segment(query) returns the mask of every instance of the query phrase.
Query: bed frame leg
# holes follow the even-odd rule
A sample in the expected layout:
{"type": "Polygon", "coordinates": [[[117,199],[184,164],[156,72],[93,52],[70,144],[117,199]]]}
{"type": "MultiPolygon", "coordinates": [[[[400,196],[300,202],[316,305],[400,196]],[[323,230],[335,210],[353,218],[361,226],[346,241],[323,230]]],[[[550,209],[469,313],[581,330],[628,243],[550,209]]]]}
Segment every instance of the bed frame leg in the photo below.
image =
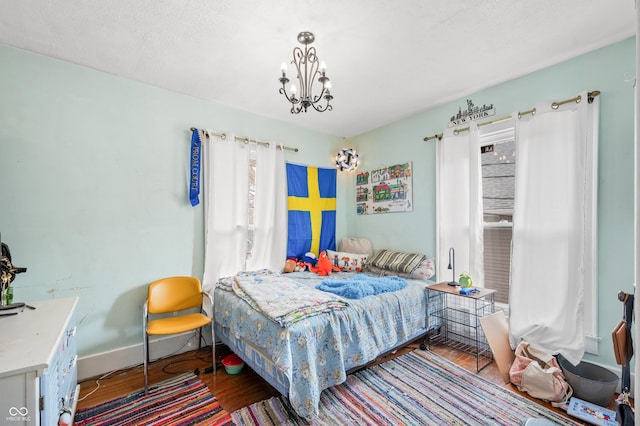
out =
{"type": "Polygon", "coordinates": [[[425,336],[423,339],[423,340],[419,347],[420,347],[420,349],[424,351],[427,350],[427,346],[426,341],[427,343],[428,336],[425,336]]]}

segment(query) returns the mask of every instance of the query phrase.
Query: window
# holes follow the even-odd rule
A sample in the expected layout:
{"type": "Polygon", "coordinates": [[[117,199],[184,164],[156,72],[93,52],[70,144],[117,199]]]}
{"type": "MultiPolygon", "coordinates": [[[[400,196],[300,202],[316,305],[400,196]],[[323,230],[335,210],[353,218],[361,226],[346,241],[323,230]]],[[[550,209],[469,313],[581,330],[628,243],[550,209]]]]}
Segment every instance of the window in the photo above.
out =
{"type": "Polygon", "coordinates": [[[257,154],[255,149],[250,149],[249,170],[249,179],[248,202],[247,234],[247,249],[246,251],[247,259],[251,257],[253,251],[254,239],[254,217],[255,205],[256,183],[256,172],[257,154]]]}
{"type": "Polygon", "coordinates": [[[480,135],[482,182],[484,221],[484,253],[485,287],[496,290],[495,299],[497,303],[508,304],[511,255],[512,223],[514,203],[515,183],[515,140],[513,127],[503,129],[480,135]]]}

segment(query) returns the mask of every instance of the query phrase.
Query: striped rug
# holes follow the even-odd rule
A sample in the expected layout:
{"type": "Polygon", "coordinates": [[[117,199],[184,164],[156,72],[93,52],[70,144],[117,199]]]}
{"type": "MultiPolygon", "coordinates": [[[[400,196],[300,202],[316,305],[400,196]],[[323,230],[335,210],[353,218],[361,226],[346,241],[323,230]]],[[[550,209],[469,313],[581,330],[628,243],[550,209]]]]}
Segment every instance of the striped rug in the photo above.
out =
{"type": "Polygon", "coordinates": [[[206,385],[196,376],[192,373],[186,373],[150,386],[149,393],[146,397],[143,390],[136,391],[126,396],[109,401],[99,405],[78,411],[75,416],[75,426],[92,425],[98,426],[107,425],[156,425],[160,426],[189,425],[233,425],[230,414],[221,408],[218,401],[209,391],[206,385]]]}
{"type": "Polygon", "coordinates": [[[563,425],[577,424],[517,394],[492,383],[428,351],[417,350],[374,367],[349,375],[345,383],[323,391],[321,397],[319,414],[308,422],[297,416],[286,398],[274,398],[256,403],[232,413],[234,422],[240,425],[391,425],[520,425],[528,418],[541,418],[563,425]]]}

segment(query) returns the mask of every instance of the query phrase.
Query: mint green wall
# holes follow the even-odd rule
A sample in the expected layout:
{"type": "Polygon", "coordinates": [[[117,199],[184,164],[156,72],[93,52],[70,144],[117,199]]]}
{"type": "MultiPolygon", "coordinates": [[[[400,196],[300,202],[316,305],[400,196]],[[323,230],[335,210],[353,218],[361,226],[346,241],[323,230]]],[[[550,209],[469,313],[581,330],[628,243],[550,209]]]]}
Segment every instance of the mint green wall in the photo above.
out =
{"type": "MultiPolygon", "coordinates": [[[[88,355],[141,342],[141,307],[147,284],[158,277],[179,274],[202,275],[202,207],[191,208],[187,200],[189,126],[224,130],[299,147],[300,153],[286,153],[289,161],[331,168],[334,151],[343,146],[358,148],[362,161],[360,171],[406,161],[413,161],[414,212],[356,217],[355,210],[355,174],[338,173],[338,236],[368,236],[376,248],[391,248],[435,254],[435,179],[434,142],[423,142],[422,137],[443,131],[451,115],[470,98],[477,104],[494,103],[497,117],[528,108],[545,99],[564,99],[584,89],[601,91],[601,113],[599,205],[599,333],[602,338],[601,357],[588,357],[606,365],[614,365],[609,333],[621,315],[621,307],[614,297],[618,290],[631,291],[633,279],[633,87],[623,79],[635,73],[635,39],[630,39],[446,104],[347,141],[125,79],[0,45],[0,229],[2,240],[10,244],[16,265],[30,268],[14,282],[16,300],[26,301],[79,295],[78,307],[80,355],[88,355]]],[[[541,270],[541,280],[553,273],[541,270]]]]}
{"type": "MultiPolygon", "coordinates": [[[[431,255],[435,254],[435,142],[423,142],[423,138],[440,132],[447,127],[448,120],[460,107],[464,108],[468,98],[478,105],[494,103],[496,118],[528,109],[540,101],[571,98],[583,90],[601,90],[600,120],[598,228],[599,314],[600,356],[586,356],[589,360],[611,366],[615,365],[610,337],[610,332],[621,317],[622,308],[616,297],[618,290],[633,291],[634,246],[634,163],[634,89],[632,84],[624,81],[627,76],[635,76],[635,38],[631,38],[607,47],[488,89],[475,93],[392,124],[350,139],[350,144],[360,152],[362,162],[359,170],[370,170],[382,165],[390,165],[406,161],[413,161],[414,212],[404,213],[356,216],[354,201],[348,201],[347,228],[350,234],[370,237],[375,248],[390,248],[421,252],[431,255]]],[[[355,176],[352,174],[346,194],[348,200],[354,200],[355,176]]],[[[554,273],[540,268],[540,279],[551,279],[554,273]]],[[[439,84],[425,80],[425,84],[439,84]]],[[[468,72],[474,72],[471,64],[468,72]]]]}
{"type": "MultiPolygon", "coordinates": [[[[28,267],[28,271],[14,280],[15,300],[25,301],[74,296],[80,296],[78,311],[80,355],[88,355],[142,342],[141,311],[148,283],[164,276],[185,274],[201,277],[203,268],[203,205],[191,208],[187,193],[190,126],[219,130],[300,147],[300,153],[286,152],[288,161],[331,168],[339,139],[201,100],[12,48],[0,44],[0,230],[3,240],[10,245],[16,265],[28,267]]],[[[338,222],[338,235],[345,235],[345,218],[341,215],[338,222]]],[[[338,197],[344,199],[340,191],[348,185],[340,183],[338,197]]]]}

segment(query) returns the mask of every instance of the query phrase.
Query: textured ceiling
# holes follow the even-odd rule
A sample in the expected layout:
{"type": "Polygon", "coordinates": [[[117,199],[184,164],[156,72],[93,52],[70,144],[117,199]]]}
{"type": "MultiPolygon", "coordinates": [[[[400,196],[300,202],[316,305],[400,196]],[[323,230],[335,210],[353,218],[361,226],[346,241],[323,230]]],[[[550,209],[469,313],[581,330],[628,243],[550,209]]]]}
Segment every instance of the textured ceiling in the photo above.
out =
{"type": "Polygon", "coordinates": [[[634,0],[623,0],[272,0],[135,0],[0,0],[0,43],[16,47],[298,125],[336,136],[347,137],[359,134],[441,104],[634,35],[636,30],[634,0]],[[314,44],[332,82],[333,112],[291,114],[287,103],[278,92],[280,63],[290,62],[299,31],[312,31],[317,36],[314,44]]]}

